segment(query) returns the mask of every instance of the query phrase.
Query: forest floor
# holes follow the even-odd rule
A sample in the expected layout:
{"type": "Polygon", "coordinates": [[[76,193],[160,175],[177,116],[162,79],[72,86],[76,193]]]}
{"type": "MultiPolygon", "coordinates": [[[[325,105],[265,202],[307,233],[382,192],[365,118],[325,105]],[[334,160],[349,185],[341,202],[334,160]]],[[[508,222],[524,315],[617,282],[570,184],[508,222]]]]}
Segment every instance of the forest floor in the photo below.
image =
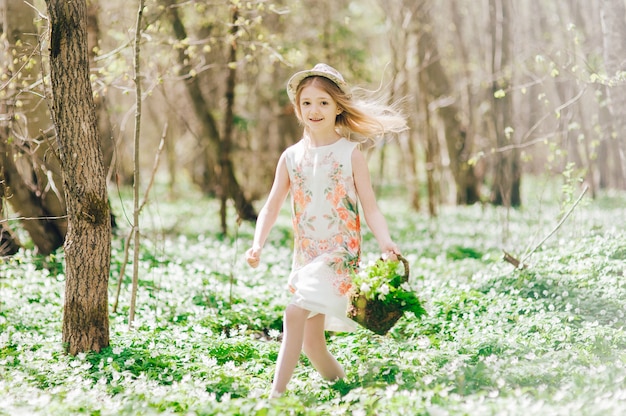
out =
{"type": "MultiPolygon", "coordinates": [[[[345,381],[324,382],[303,356],[285,396],[271,402],[267,396],[279,347],[283,310],[290,297],[284,287],[291,262],[291,234],[289,213],[286,208],[268,240],[259,269],[248,269],[242,256],[252,238],[253,224],[231,222],[231,237],[221,238],[218,233],[217,202],[192,193],[173,203],[162,197],[153,198],[142,218],[143,240],[140,253],[138,307],[134,329],[129,330],[128,319],[132,265],[126,268],[117,311],[113,311],[131,202],[113,202],[120,227],[113,243],[110,289],[111,309],[111,346],[101,352],[69,356],[63,353],[61,330],[64,285],[63,252],[41,259],[28,250],[0,261],[0,415],[152,415],[160,414],[215,415],[622,415],[626,413],[626,194],[605,194],[593,200],[585,196],[555,233],[541,244],[573,205],[577,195],[562,191],[560,186],[537,185],[533,192],[524,192],[524,206],[516,211],[488,206],[444,207],[434,220],[410,210],[397,192],[388,192],[379,199],[395,240],[410,263],[411,283],[426,305],[429,314],[420,320],[406,314],[386,336],[377,336],[360,327],[355,333],[328,335],[329,347],[347,372],[345,381]],[[521,270],[502,260],[504,249],[527,265],[521,270]]],[[[364,262],[379,255],[370,232],[364,230],[364,262]]]]}

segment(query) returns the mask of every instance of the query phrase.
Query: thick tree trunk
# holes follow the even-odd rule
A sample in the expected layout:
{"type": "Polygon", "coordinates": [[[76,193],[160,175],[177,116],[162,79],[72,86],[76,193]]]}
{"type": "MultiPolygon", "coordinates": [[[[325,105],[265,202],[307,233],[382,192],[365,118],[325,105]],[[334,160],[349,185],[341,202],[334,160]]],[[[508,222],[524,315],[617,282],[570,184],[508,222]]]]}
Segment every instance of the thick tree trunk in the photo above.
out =
{"type": "Polygon", "coordinates": [[[36,15],[35,11],[27,2],[0,0],[0,58],[1,72],[11,77],[5,85],[0,103],[0,142],[0,168],[3,172],[3,198],[22,217],[26,218],[22,223],[22,227],[28,232],[36,249],[39,254],[47,255],[62,246],[66,230],[65,206],[59,168],[56,159],[49,146],[50,136],[46,133],[52,125],[46,106],[42,101],[38,79],[41,65],[23,66],[19,65],[22,57],[28,56],[33,60],[38,61],[37,29],[34,22],[36,15]]]}
{"type": "MultiPolygon", "coordinates": [[[[219,177],[220,217],[221,228],[223,234],[227,234],[227,202],[230,195],[231,180],[235,178],[228,173],[232,171],[232,163],[231,156],[234,114],[235,91],[236,81],[236,69],[237,51],[236,41],[233,39],[229,49],[229,67],[226,85],[225,99],[226,103],[223,132],[218,143],[219,177]]],[[[230,33],[234,38],[238,29],[237,25],[238,13],[236,6],[233,7],[232,22],[230,33]]]]}
{"type": "MultiPolygon", "coordinates": [[[[496,140],[496,147],[500,149],[515,144],[515,130],[513,124],[513,102],[510,87],[511,54],[512,40],[511,36],[510,19],[511,7],[510,0],[490,0],[490,11],[492,30],[492,71],[494,80],[492,84],[493,112],[496,140]],[[504,92],[502,97],[500,91],[504,92]]],[[[496,153],[495,169],[491,200],[494,205],[499,205],[516,207],[521,205],[521,171],[519,151],[512,146],[511,150],[496,153]]]]}
{"type": "MultiPolygon", "coordinates": [[[[94,99],[99,135],[101,139],[101,145],[103,156],[103,161],[105,168],[110,170],[112,165],[115,148],[111,123],[107,107],[107,102],[106,97],[102,91],[94,91],[94,99]]],[[[99,2],[93,0],[88,2],[87,15],[87,31],[88,47],[90,62],[90,68],[97,70],[95,58],[97,57],[96,51],[99,46],[98,42],[101,37],[99,18],[100,7],[99,2]]]]}
{"type": "Polygon", "coordinates": [[[46,255],[50,254],[57,249],[62,246],[64,239],[64,233],[62,233],[57,225],[57,220],[51,219],[55,215],[48,212],[42,204],[41,200],[37,195],[25,182],[19,173],[14,161],[14,155],[9,146],[3,145],[3,151],[0,151],[0,164],[2,165],[4,181],[3,184],[3,197],[7,199],[15,211],[21,216],[25,218],[22,222],[23,228],[27,231],[31,238],[38,254],[46,255]]]}
{"type": "Polygon", "coordinates": [[[473,150],[472,137],[467,137],[465,127],[462,123],[461,110],[456,102],[447,102],[453,94],[453,89],[440,59],[435,36],[431,31],[432,25],[428,10],[423,7],[418,17],[421,23],[422,30],[419,35],[418,48],[421,69],[420,74],[422,78],[420,83],[433,100],[441,100],[442,104],[438,106],[437,112],[444,126],[445,139],[450,160],[450,168],[456,184],[456,204],[472,204],[480,201],[479,182],[473,166],[469,162],[473,150]]]}
{"type": "MultiPolygon", "coordinates": [[[[418,28],[411,24],[418,3],[402,1],[400,5],[391,4],[386,0],[380,0],[379,3],[385,11],[390,26],[402,28],[389,37],[389,49],[392,57],[393,77],[390,83],[391,87],[390,102],[410,96],[410,82],[417,79],[415,72],[407,62],[416,54],[416,41],[418,28]]],[[[408,117],[409,130],[405,137],[400,138],[401,159],[402,165],[399,174],[405,177],[406,186],[408,193],[407,197],[412,208],[416,211],[421,210],[420,189],[420,182],[418,171],[419,164],[417,146],[420,130],[414,117],[408,117]]],[[[408,102],[406,112],[418,114],[419,104],[415,102],[408,102]]]]}
{"type": "Polygon", "coordinates": [[[626,173],[624,169],[626,162],[626,83],[623,79],[623,74],[626,69],[626,7],[623,0],[601,0],[601,18],[603,38],[603,51],[605,68],[610,85],[606,88],[607,108],[610,118],[606,131],[608,133],[605,138],[609,152],[609,159],[605,161],[612,169],[611,181],[618,189],[626,189],[626,173]]]}
{"type": "Polygon", "coordinates": [[[64,246],[66,253],[66,280],[62,338],[68,352],[73,355],[85,351],[98,351],[109,345],[108,286],[110,262],[111,228],[107,198],[106,178],[103,163],[93,98],[89,77],[86,24],[86,0],[76,0],[69,2],[62,0],[46,0],[50,25],[50,57],[53,119],[55,123],[64,182],[69,226],[64,246]]]}
{"type": "MultiPolygon", "coordinates": [[[[206,149],[214,150],[217,154],[217,169],[213,169],[214,176],[219,180],[218,189],[221,185],[223,194],[232,199],[239,217],[243,220],[255,220],[257,216],[255,209],[245,196],[242,189],[237,180],[230,152],[231,147],[233,118],[232,114],[234,102],[229,100],[234,99],[234,70],[230,69],[227,88],[233,91],[225,93],[228,101],[226,113],[231,112],[230,118],[225,120],[226,125],[224,133],[230,137],[224,137],[220,133],[217,122],[214,117],[207,102],[203,96],[200,84],[197,76],[191,77],[185,84],[191,99],[194,110],[202,125],[202,135],[210,142],[206,149]]],[[[164,5],[168,7],[170,19],[176,38],[181,41],[187,40],[187,34],[176,7],[169,7],[174,3],[170,0],[163,0],[164,5]]],[[[189,72],[190,66],[184,62],[190,61],[182,48],[179,53],[179,58],[182,65],[181,73],[189,72]]],[[[229,56],[234,56],[234,44],[229,56]]],[[[211,174],[208,167],[205,175],[211,174]]]]}

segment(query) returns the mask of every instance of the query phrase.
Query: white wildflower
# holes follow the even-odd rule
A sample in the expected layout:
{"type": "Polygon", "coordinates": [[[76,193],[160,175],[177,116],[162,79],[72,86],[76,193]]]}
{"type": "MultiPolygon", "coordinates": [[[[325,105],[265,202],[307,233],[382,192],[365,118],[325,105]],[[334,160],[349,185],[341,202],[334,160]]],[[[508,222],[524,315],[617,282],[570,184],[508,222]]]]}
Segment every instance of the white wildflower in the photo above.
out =
{"type": "Polygon", "coordinates": [[[389,286],[387,284],[383,284],[380,288],[380,292],[382,295],[386,295],[389,294],[389,286]]]}
{"type": "Polygon", "coordinates": [[[280,335],[280,331],[276,329],[270,329],[268,332],[269,337],[273,339],[277,339],[280,335]]]}
{"type": "Polygon", "coordinates": [[[361,284],[360,288],[360,292],[365,293],[369,293],[371,291],[371,287],[365,282],[361,284]]]}
{"type": "Polygon", "coordinates": [[[428,337],[424,336],[420,336],[417,340],[417,345],[421,348],[426,348],[430,347],[431,343],[430,339],[428,337]]]}
{"type": "Polygon", "coordinates": [[[383,284],[379,289],[378,299],[382,301],[385,301],[386,297],[389,293],[389,287],[387,284],[383,284]]]}

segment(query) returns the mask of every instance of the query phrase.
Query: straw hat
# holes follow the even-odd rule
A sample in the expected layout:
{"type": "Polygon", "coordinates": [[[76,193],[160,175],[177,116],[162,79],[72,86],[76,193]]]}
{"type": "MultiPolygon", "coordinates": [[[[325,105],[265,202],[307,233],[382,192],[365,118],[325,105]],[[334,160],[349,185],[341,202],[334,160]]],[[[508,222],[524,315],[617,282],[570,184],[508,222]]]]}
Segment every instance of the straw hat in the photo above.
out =
{"type": "Polygon", "coordinates": [[[329,79],[337,85],[343,93],[350,97],[350,90],[342,75],[335,69],[328,65],[323,63],[319,63],[311,69],[298,72],[293,75],[289,80],[287,84],[287,91],[289,98],[292,103],[295,103],[296,92],[299,84],[306,78],[314,76],[320,76],[329,79]]]}

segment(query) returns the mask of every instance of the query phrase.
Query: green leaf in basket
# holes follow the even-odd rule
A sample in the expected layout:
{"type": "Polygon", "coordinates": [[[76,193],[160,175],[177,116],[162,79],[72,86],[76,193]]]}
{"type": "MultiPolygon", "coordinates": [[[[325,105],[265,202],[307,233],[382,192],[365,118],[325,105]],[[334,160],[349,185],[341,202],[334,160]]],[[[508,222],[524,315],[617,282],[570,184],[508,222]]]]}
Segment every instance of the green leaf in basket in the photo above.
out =
{"type": "Polygon", "coordinates": [[[370,264],[359,272],[353,275],[353,284],[356,292],[364,296],[370,300],[376,299],[388,305],[397,307],[403,311],[409,311],[414,313],[418,317],[426,314],[422,304],[408,282],[405,282],[405,277],[400,262],[386,261],[380,259],[375,262],[370,264]]]}

